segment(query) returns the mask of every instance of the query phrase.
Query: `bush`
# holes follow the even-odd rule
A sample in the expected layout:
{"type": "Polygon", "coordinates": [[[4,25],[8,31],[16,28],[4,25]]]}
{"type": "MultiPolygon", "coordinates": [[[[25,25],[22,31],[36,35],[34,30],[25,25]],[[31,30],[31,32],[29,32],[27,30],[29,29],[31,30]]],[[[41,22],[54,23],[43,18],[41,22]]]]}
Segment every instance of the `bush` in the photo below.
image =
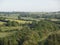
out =
{"type": "Polygon", "coordinates": [[[19,23],[14,21],[8,21],[6,24],[6,26],[19,26],[19,23]]]}

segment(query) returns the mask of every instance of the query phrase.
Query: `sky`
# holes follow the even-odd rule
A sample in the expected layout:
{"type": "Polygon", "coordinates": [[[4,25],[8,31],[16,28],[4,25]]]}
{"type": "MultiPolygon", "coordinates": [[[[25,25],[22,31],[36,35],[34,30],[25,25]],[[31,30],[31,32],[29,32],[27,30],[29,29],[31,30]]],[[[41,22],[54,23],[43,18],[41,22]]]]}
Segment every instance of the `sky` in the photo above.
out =
{"type": "Polygon", "coordinates": [[[0,11],[17,11],[30,12],[46,12],[44,11],[48,12],[55,11],[60,11],[60,0],[0,0],[0,11]]]}

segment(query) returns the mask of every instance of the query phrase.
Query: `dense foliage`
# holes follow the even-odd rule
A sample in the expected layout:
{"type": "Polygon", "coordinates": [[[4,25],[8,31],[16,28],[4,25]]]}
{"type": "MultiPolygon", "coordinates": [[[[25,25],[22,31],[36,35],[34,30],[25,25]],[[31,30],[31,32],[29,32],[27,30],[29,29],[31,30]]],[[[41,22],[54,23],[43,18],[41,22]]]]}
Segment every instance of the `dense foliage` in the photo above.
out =
{"type": "Polygon", "coordinates": [[[14,21],[6,21],[8,22],[4,25],[9,26],[19,26],[19,23],[14,21]]]}
{"type": "MultiPolygon", "coordinates": [[[[59,31],[59,28],[55,23],[47,21],[43,21],[35,22],[35,21],[31,24],[24,25],[22,29],[17,29],[17,30],[16,32],[15,30],[11,32],[14,32],[15,31],[15,33],[9,36],[8,36],[1,38],[0,39],[0,45],[57,45],[58,44],[59,45],[60,44],[59,41],[60,43],[59,38],[60,40],[59,36],[60,37],[58,33],[57,35],[57,31],[59,31]],[[33,26],[31,29],[30,26],[33,26]]],[[[7,32],[9,32],[8,30],[7,32]]]]}

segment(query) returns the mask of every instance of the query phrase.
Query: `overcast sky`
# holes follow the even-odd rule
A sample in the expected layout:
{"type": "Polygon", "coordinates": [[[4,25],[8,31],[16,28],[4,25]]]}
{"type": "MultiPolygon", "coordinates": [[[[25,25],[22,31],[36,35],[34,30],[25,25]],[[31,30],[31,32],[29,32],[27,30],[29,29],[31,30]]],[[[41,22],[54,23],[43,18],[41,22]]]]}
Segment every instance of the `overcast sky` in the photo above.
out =
{"type": "Polygon", "coordinates": [[[18,11],[31,12],[36,12],[49,11],[60,11],[60,0],[0,0],[0,11],[18,11]]]}

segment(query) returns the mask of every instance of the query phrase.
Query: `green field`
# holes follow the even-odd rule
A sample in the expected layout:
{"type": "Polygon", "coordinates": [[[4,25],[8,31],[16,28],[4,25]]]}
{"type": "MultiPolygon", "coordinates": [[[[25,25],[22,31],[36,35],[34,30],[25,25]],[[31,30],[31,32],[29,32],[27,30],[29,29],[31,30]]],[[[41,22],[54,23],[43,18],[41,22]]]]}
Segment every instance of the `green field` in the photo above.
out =
{"type": "Polygon", "coordinates": [[[15,21],[21,24],[30,23],[32,23],[32,21],[31,21],[19,20],[11,19],[7,19],[5,20],[15,21]]]}

